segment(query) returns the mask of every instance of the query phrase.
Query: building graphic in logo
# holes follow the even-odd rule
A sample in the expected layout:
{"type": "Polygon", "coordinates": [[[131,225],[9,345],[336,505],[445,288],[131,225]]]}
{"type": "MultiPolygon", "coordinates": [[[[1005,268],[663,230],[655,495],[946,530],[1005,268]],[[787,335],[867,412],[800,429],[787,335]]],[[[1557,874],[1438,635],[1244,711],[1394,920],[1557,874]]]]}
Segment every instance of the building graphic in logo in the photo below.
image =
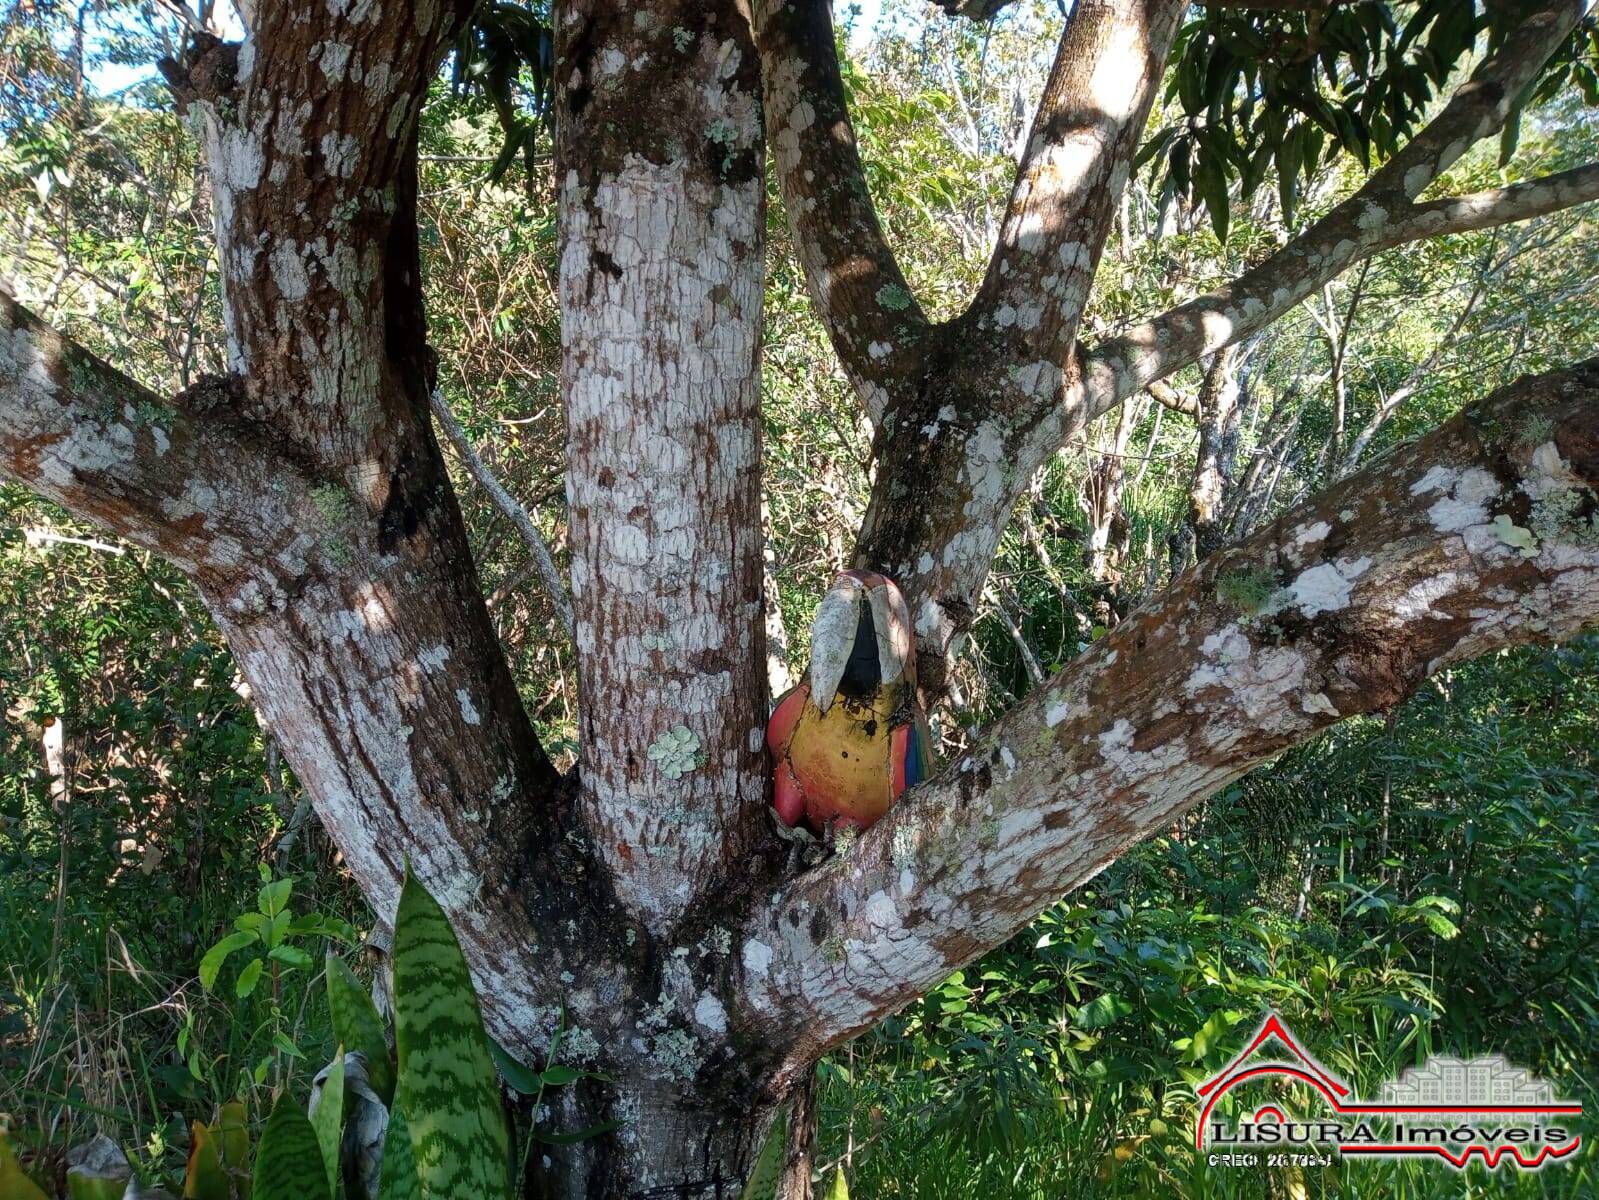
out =
{"type": "Polygon", "coordinates": [[[1553,1086],[1495,1055],[1466,1060],[1438,1054],[1384,1085],[1379,1101],[1365,1101],[1307,1051],[1276,1013],[1270,1013],[1236,1059],[1196,1089],[1200,1103],[1195,1148],[1227,1148],[1227,1158],[1250,1159],[1253,1152],[1299,1149],[1371,1157],[1438,1156],[1455,1169],[1462,1169],[1476,1156],[1491,1170],[1505,1161],[1517,1169],[1534,1170],[1549,1162],[1572,1161],[1583,1141],[1567,1124],[1583,1113],[1581,1104],[1555,1098],[1553,1086]],[[1215,1112],[1221,1098],[1242,1084],[1275,1080],[1303,1084],[1324,1099],[1329,1110],[1323,1118],[1289,1119],[1276,1101],[1263,1104],[1249,1117],[1230,1124],[1215,1112]]]}

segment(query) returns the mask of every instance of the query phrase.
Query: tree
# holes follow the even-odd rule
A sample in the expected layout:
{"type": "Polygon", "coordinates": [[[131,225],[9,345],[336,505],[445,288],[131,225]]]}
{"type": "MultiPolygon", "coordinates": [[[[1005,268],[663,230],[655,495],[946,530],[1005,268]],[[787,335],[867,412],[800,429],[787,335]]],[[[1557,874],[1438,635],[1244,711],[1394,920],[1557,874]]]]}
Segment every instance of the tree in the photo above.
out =
{"type": "MultiPolygon", "coordinates": [[[[159,397],[68,341],[9,297],[0,300],[0,464],[12,478],[180,566],[203,596],[271,730],[378,913],[391,912],[407,862],[453,917],[496,1038],[518,1057],[540,1061],[558,1024],[565,1051],[609,1077],[569,1091],[571,1128],[619,1121],[612,1133],[551,1152],[556,1195],[698,1197],[737,1188],[774,1113],[798,1091],[816,1059],[1019,928],[1042,907],[1252,765],[1346,717],[1392,705],[1439,667],[1519,641],[1558,639],[1599,622],[1599,359],[1509,385],[1235,545],[1218,548],[1048,681],[864,836],[816,868],[796,872],[768,824],[759,390],[765,179],[768,146],[813,299],[875,431],[876,476],[853,557],[898,579],[912,604],[924,698],[936,704],[1014,503],[1042,462],[1091,420],[1187,365],[1224,354],[1354,265],[1403,242],[1524,219],[1599,197],[1599,165],[1470,195],[1421,198],[1456,159],[1511,120],[1583,17],[1579,0],[1541,0],[1488,29],[1491,51],[1402,146],[1375,139],[1386,158],[1354,193],[1228,284],[1088,346],[1078,340],[1096,266],[1174,46],[1195,44],[1182,0],[1079,0],[1066,24],[984,280],[966,312],[945,323],[924,316],[879,228],[853,138],[828,6],[815,0],[634,4],[568,0],[555,17],[553,83],[573,614],[582,695],[580,766],[560,774],[536,739],[489,621],[429,414],[435,374],[420,293],[415,129],[425,91],[471,13],[465,3],[293,5],[254,0],[241,44],[198,30],[165,73],[203,143],[215,206],[230,372],[159,397]]],[[[1224,229],[1227,175],[1202,144],[1187,183],[1224,229]]],[[[790,1148],[790,1194],[806,1190],[803,1137],[790,1148]]],[[[1315,3],[1299,19],[1322,29],[1337,4],[1315,3]]]]}

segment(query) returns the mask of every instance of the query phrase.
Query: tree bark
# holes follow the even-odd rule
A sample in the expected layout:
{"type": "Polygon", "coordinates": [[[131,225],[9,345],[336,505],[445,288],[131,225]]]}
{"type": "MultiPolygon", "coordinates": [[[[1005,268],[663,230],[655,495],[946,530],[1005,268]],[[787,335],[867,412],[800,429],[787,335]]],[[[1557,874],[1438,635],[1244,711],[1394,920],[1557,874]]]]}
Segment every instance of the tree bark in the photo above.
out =
{"type": "Polygon", "coordinates": [[[568,487],[583,733],[582,803],[597,849],[627,906],[663,929],[737,870],[766,826],[763,540],[760,513],[759,343],[764,265],[763,150],[756,62],[747,23],[734,3],[660,2],[626,9],[602,2],[567,4],[556,29],[563,385],[568,431],[568,487]]]}
{"type": "Polygon", "coordinates": [[[1239,434],[1242,384],[1236,369],[1236,346],[1228,346],[1212,355],[1198,398],[1199,412],[1197,422],[1199,441],[1190,485],[1187,523],[1195,560],[1202,561],[1221,546],[1225,538],[1222,516],[1231,491],[1239,434]]]}
{"type": "Polygon", "coordinates": [[[571,1],[557,9],[555,92],[573,606],[581,690],[579,771],[559,776],[538,744],[488,617],[433,428],[415,212],[415,128],[422,99],[468,7],[373,2],[352,6],[252,5],[242,46],[203,35],[167,72],[201,137],[213,181],[231,373],[166,400],[139,387],[0,296],[0,469],[75,512],[168,557],[191,577],[236,656],[262,715],[379,915],[388,914],[407,862],[452,916],[493,1034],[515,1056],[543,1066],[559,1026],[562,1060],[606,1075],[561,1091],[560,1130],[618,1122],[613,1132],[550,1150],[546,1194],[588,1199],[735,1196],[775,1112],[797,1101],[788,1194],[804,1195],[809,1074],[819,1055],[916,996],[1226,781],[1340,718],[1391,704],[1440,666],[1517,641],[1557,638],[1599,622],[1599,361],[1515,384],[1174,581],[843,852],[797,875],[767,827],[759,393],[765,127],[814,299],[875,429],[876,480],[855,557],[898,578],[912,603],[924,687],[936,697],[1014,502],[1048,454],[1132,391],[1238,340],[1397,235],[1523,216],[1591,185],[1590,177],[1418,205],[1420,189],[1489,130],[1579,15],[1575,0],[1546,0],[1425,131],[1321,224],[1226,288],[1085,352],[1075,342],[1098,257],[1185,5],[1178,0],[1079,0],[1066,29],[983,287],[968,313],[934,328],[917,308],[869,205],[823,0],[757,0],[753,36],[736,0],[571,1]]]}

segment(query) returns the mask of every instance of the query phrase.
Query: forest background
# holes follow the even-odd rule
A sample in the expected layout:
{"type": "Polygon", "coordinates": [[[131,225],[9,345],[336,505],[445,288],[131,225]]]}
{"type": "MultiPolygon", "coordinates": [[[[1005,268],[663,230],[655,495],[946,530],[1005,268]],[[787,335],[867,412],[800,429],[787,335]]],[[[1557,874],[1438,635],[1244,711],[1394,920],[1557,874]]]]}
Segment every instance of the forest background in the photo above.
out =
{"type": "MultiPolygon", "coordinates": [[[[823,1064],[823,1163],[843,1163],[859,1196],[1458,1195],[1458,1177],[1389,1164],[1220,1177],[1192,1153],[1193,1084],[1227,1061],[1266,1008],[1274,1008],[1346,1079],[1368,1088],[1434,1053],[1502,1053],[1592,1106],[1599,1092],[1599,641],[1592,638],[1447,671],[1392,713],[1349,721],[1228,788],[1052,909],[1018,937],[823,1064]]],[[[188,1120],[239,1094],[263,1114],[274,1090],[303,1091],[333,1049],[318,969],[328,943],[353,955],[377,927],[256,716],[228,653],[183,577],[141,550],[112,542],[13,484],[0,485],[0,1112],[44,1158],[96,1131],[110,1134],[155,1171],[182,1172],[188,1120]],[[201,985],[199,962],[269,881],[286,881],[303,928],[291,950],[254,972],[241,954],[201,985]]],[[[1525,224],[1411,244],[1369,260],[1253,339],[1104,417],[1040,471],[1005,537],[937,733],[945,756],[1203,552],[1205,523],[1236,537],[1503,382],[1586,355],[1599,334],[1599,234],[1591,205],[1525,224]],[[1222,393],[1229,418],[1205,425],[1222,393]]],[[[192,139],[148,64],[174,47],[169,10],[104,0],[80,7],[7,0],[0,21],[0,278],[22,301],[120,368],[168,393],[223,365],[209,202],[192,139]]],[[[547,132],[532,118],[509,155],[493,100],[441,77],[423,116],[421,220],[432,337],[447,365],[439,388],[474,458],[453,457],[482,584],[544,746],[571,753],[575,688],[568,649],[518,526],[472,472],[499,480],[561,556],[564,528],[553,205],[547,132]]],[[[978,283],[1062,19],[1054,3],[1017,3],[990,24],[928,18],[924,4],[888,0],[874,13],[840,11],[849,94],[874,199],[928,314],[948,316],[978,283]]],[[[770,192],[764,400],[774,684],[805,661],[809,613],[847,553],[866,499],[871,437],[806,299],[775,185],[770,192]]],[[[1128,189],[1100,271],[1089,331],[1103,338],[1122,315],[1166,308],[1224,279],[1348,193],[1364,174],[1357,155],[1330,156],[1292,198],[1265,187],[1223,219],[1174,188],[1161,134],[1182,119],[1175,85],[1150,122],[1151,153],[1128,189]]],[[[1479,146],[1448,174],[1456,193],[1553,173],[1599,158],[1592,79],[1522,114],[1515,146],[1479,146]]],[[[1517,1182],[1472,1173],[1487,1194],[1595,1195],[1599,1172],[1581,1163],[1517,1182]]]]}

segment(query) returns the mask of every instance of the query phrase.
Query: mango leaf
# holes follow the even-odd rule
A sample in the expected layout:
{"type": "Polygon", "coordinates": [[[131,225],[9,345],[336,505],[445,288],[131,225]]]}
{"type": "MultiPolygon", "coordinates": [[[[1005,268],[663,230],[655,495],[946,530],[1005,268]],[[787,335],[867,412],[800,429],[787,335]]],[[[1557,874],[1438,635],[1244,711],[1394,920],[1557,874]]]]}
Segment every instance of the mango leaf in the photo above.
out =
{"type": "Polygon", "coordinates": [[[392,1103],[394,1092],[394,1073],[383,1022],[369,995],[344,961],[330,954],[325,962],[329,1009],[335,1034],[349,1050],[363,1055],[368,1079],[373,1089],[386,1104],[392,1103]]]}
{"type": "Polygon", "coordinates": [[[1101,1028],[1112,1024],[1132,1012],[1132,1005],[1121,996],[1113,993],[1103,993],[1095,999],[1077,1010],[1075,1021],[1077,1025],[1086,1030],[1101,1028]]]}
{"type": "Polygon", "coordinates": [[[257,938],[254,932],[237,932],[223,937],[206,952],[199,965],[199,978],[203,988],[208,992],[214,989],[216,979],[225,959],[234,951],[255,943],[257,938]]]}
{"type": "Polygon", "coordinates": [[[509,1136],[500,1101],[499,1083],[482,1023],[481,1012],[459,944],[442,909],[408,869],[394,923],[393,961],[399,1096],[403,1096],[421,1193],[425,1200],[499,1200],[511,1192],[509,1136]]]}
{"type": "Polygon", "coordinates": [[[0,1200],[48,1200],[46,1194],[24,1174],[4,1132],[0,1132],[0,1200]]]}
{"type": "Polygon", "coordinates": [[[378,1196],[378,1200],[420,1200],[421,1193],[418,1181],[411,1136],[401,1107],[397,1105],[389,1112],[389,1121],[383,1144],[383,1154],[378,1196]]]}
{"type": "Polygon", "coordinates": [[[121,1200],[132,1171],[125,1154],[115,1141],[102,1134],[83,1144],[74,1147],[68,1152],[66,1177],[68,1200],[121,1200]]]}
{"type": "Polygon", "coordinates": [[[319,1141],[326,1168],[330,1194],[336,1194],[340,1171],[340,1149],[343,1126],[345,1083],[344,1047],[340,1045],[332,1062],[319,1077],[312,1099],[311,1120],[319,1141]]]}
{"type": "Polygon", "coordinates": [[[781,1182],[787,1138],[787,1115],[786,1110],[775,1119],[752,1166],[751,1171],[742,1194],[742,1200],[776,1200],[781,1182]]]}
{"type": "Polygon", "coordinates": [[[183,1193],[184,1200],[231,1200],[232,1190],[221,1159],[221,1141],[216,1130],[199,1122],[193,1122],[191,1133],[191,1148],[186,1170],[183,1193]]]}
{"type": "Polygon", "coordinates": [[[833,1182],[827,1194],[826,1200],[849,1200],[849,1191],[843,1168],[839,1166],[836,1170],[833,1182]]]}
{"type": "Polygon", "coordinates": [[[277,1102],[264,1128],[257,1153],[251,1200],[331,1200],[316,1131],[297,1103],[284,1094],[277,1102]]]}

